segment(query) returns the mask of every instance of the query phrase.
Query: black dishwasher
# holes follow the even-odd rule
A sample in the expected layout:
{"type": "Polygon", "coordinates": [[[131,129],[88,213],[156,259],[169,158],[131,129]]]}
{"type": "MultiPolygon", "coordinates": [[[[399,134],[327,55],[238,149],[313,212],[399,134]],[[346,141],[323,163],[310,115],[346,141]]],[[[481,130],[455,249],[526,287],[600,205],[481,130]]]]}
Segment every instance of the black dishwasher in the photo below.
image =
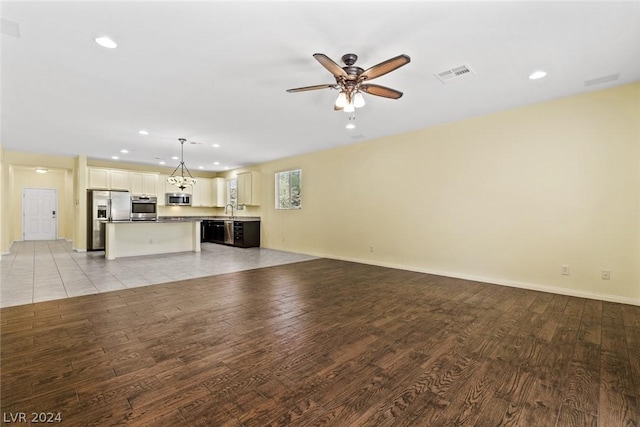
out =
{"type": "Polygon", "coordinates": [[[210,238],[211,238],[210,242],[219,243],[225,243],[224,228],[224,221],[210,221],[212,225],[211,226],[211,233],[210,238]]]}
{"type": "Polygon", "coordinates": [[[208,220],[203,220],[201,223],[201,242],[213,242],[214,229],[213,224],[214,221],[208,220]]]}

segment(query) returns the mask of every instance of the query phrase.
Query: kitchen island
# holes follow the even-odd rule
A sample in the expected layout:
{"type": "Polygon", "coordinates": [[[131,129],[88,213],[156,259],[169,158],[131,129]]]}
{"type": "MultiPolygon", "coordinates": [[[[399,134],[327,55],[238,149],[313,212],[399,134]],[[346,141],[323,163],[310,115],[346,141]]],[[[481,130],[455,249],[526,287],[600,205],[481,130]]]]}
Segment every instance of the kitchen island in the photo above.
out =
{"type": "Polygon", "coordinates": [[[109,260],[124,257],[161,254],[188,251],[201,252],[202,233],[202,221],[231,221],[234,225],[232,232],[233,245],[241,247],[259,246],[259,232],[260,217],[238,216],[208,216],[204,217],[196,216],[170,217],[164,216],[152,221],[105,221],[105,258],[109,260]],[[247,237],[257,233],[256,244],[246,244],[247,237]],[[252,233],[246,232],[244,225],[252,227],[252,233]],[[244,227],[238,227],[241,223],[244,227]]]}
{"type": "Polygon", "coordinates": [[[201,252],[200,243],[201,219],[195,218],[181,217],[183,218],[160,218],[155,221],[118,221],[106,222],[105,239],[105,259],[112,260],[122,257],[149,255],[188,251],[201,252]]]}

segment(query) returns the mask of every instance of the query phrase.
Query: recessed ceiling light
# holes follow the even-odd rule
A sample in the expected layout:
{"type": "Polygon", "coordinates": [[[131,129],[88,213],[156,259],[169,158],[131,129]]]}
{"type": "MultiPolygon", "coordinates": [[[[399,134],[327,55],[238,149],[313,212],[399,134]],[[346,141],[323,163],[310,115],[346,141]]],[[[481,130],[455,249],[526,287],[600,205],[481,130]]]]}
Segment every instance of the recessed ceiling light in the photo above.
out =
{"type": "Polygon", "coordinates": [[[37,168],[34,170],[38,173],[43,174],[48,172],[48,169],[44,168],[37,168]]]}
{"type": "Polygon", "coordinates": [[[215,165],[219,165],[220,163],[216,161],[217,162],[212,163],[215,165]]]}
{"type": "Polygon", "coordinates": [[[356,126],[354,125],[356,124],[350,123],[346,125],[346,129],[350,129],[350,130],[355,128],[356,126]]]}
{"type": "Polygon", "coordinates": [[[227,170],[230,168],[227,166],[225,166],[224,169],[227,170]]]}
{"type": "Polygon", "coordinates": [[[204,169],[204,166],[198,166],[198,169],[204,169]]]}
{"type": "Polygon", "coordinates": [[[126,149],[123,149],[119,151],[122,153],[126,153],[125,154],[130,152],[126,149]]]}
{"type": "Polygon", "coordinates": [[[148,135],[149,133],[148,131],[144,130],[140,130],[138,133],[141,135],[148,135]]]}
{"type": "Polygon", "coordinates": [[[219,144],[212,144],[212,147],[217,148],[221,147],[220,146],[219,144]]]}
{"type": "Polygon", "coordinates": [[[164,161],[160,161],[159,164],[163,165],[166,164],[164,161]]]}
{"type": "Polygon", "coordinates": [[[548,74],[544,71],[538,70],[540,71],[536,71],[529,75],[528,79],[535,80],[540,79],[546,76],[548,74]]]}
{"type": "Polygon", "coordinates": [[[116,48],[117,44],[110,38],[105,36],[101,37],[98,37],[94,39],[96,43],[105,48],[112,49],[116,48]]]}
{"type": "Polygon", "coordinates": [[[179,158],[180,157],[174,156],[172,156],[172,160],[178,160],[179,158]]]}
{"type": "Polygon", "coordinates": [[[112,156],[111,158],[115,160],[119,159],[119,157],[117,156],[112,156]]]}

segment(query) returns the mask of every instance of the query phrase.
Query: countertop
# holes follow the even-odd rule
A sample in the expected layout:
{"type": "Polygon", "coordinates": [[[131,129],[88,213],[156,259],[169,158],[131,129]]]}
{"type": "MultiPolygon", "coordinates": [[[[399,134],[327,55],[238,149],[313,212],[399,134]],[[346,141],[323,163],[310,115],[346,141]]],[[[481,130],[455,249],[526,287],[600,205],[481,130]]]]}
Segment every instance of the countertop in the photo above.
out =
{"type": "Polygon", "coordinates": [[[192,222],[208,220],[217,220],[221,221],[226,220],[230,220],[244,222],[260,221],[260,217],[238,216],[231,217],[229,216],[185,216],[181,217],[173,216],[163,216],[154,221],[137,221],[125,220],[115,221],[101,220],[101,222],[110,223],[162,223],[185,222],[192,222]]]}
{"type": "Polygon", "coordinates": [[[158,218],[157,222],[174,222],[172,221],[185,222],[199,221],[210,220],[219,220],[217,221],[230,220],[243,222],[256,221],[260,221],[260,217],[240,216],[236,216],[232,217],[228,216],[186,216],[182,217],[170,216],[163,216],[158,218]]]}

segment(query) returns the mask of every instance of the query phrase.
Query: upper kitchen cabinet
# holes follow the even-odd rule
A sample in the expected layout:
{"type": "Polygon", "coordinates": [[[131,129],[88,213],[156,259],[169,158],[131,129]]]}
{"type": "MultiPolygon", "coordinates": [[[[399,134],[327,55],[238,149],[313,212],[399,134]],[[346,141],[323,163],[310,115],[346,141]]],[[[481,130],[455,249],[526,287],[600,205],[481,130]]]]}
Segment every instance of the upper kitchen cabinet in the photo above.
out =
{"type": "Polygon", "coordinates": [[[261,183],[261,176],[259,172],[252,171],[250,172],[239,173],[237,176],[237,184],[238,198],[237,203],[238,205],[259,206],[261,201],[260,202],[261,193],[260,189],[261,183]]]}
{"type": "Polygon", "coordinates": [[[211,180],[211,206],[216,207],[226,207],[225,188],[225,179],[221,177],[216,177],[211,180]]]}
{"type": "Polygon", "coordinates": [[[88,188],[93,189],[110,189],[110,170],[108,169],[88,168],[88,188]]]}
{"type": "Polygon", "coordinates": [[[137,172],[130,172],[130,190],[133,195],[156,196],[158,195],[157,190],[157,184],[158,176],[157,174],[137,172]]]}
{"type": "Polygon", "coordinates": [[[89,180],[88,184],[88,188],[93,189],[129,190],[129,174],[127,171],[99,168],[88,168],[88,176],[89,180]]]}
{"type": "Polygon", "coordinates": [[[192,201],[192,206],[199,207],[210,207],[212,204],[212,200],[211,179],[207,178],[196,178],[197,180],[193,187],[192,194],[193,194],[192,201]]]}
{"type": "Polygon", "coordinates": [[[110,170],[111,187],[109,188],[116,190],[130,190],[129,175],[129,171],[114,170],[110,170]]]}
{"type": "Polygon", "coordinates": [[[158,175],[157,188],[157,205],[160,206],[165,206],[166,201],[165,194],[165,183],[168,177],[168,175],[160,174],[158,175]]]}

